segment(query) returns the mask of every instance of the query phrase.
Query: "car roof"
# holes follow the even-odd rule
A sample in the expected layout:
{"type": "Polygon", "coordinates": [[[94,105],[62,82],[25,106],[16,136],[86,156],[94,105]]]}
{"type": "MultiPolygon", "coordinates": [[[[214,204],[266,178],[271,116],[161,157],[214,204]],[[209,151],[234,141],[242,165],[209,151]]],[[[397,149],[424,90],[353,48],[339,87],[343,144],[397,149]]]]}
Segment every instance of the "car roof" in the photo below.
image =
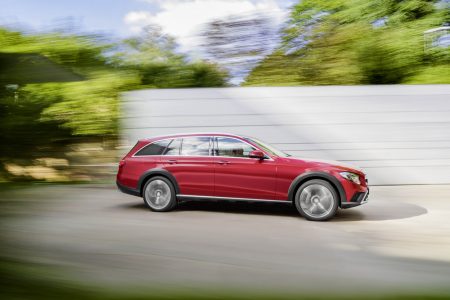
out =
{"type": "Polygon", "coordinates": [[[167,135],[163,135],[145,138],[141,140],[148,141],[154,141],[164,139],[174,138],[192,136],[225,136],[230,137],[243,138],[242,136],[235,134],[219,132],[199,132],[195,133],[180,133],[167,135]]]}

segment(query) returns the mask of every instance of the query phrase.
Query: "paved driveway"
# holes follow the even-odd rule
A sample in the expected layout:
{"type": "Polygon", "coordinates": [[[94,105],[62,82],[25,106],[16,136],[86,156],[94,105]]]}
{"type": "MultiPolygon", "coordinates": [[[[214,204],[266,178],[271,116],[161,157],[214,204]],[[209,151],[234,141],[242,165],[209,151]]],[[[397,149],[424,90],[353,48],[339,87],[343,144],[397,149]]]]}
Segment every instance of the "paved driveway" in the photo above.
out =
{"type": "Polygon", "coordinates": [[[197,202],[185,203],[171,213],[150,212],[139,198],[120,193],[113,186],[85,185],[67,186],[44,186],[0,193],[3,209],[2,227],[3,243],[1,250],[9,256],[63,268],[66,278],[97,285],[195,288],[200,287],[301,290],[311,292],[358,291],[367,290],[382,291],[447,289],[450,282],[450,185],[372,187],[369,203],[357,208],[339,211],[335,219],[328,222],[309,222],[300,217],[292,206],[286,204],[197,202]]]}

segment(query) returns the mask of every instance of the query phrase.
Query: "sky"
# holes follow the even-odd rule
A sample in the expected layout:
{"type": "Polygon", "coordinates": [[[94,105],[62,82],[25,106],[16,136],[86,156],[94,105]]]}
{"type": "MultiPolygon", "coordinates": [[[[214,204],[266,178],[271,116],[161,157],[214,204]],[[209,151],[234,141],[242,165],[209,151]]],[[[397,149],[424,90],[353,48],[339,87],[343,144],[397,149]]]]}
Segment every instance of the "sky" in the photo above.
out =
{"type": "MultiPolygon", "coordinates": [[[[144,27],[150,25],[157,25],[166,33],[174,37],[178,46],[176,51],[186,54],[192,60],[207,58],[202,47],[203,38],[199,35],[203,25],[215,19],[222,19],[232,16],[246,17],[254,15],[270,17],[273,22],[269,23],[275,28],[270,32],[276,32],[283,22],[287,20],[289,8],[300,0],[74,0],[0,0],[0,26],[4,26],[24,32],[31,33],[45,32],[64,29],[70,32],[100,34],[113,39],[120,39],[132,36],[139,35],[144,27]]],[[[234,65],[224,62],[220,62],[228,69],[231,84],[240,84],[259,60],[263,59],[264,54],[254,58],[251,62],[234,65]]],[[[271,43],[271,37],[268,36],[267,43],[271,43]]],[[[271,47],[276,47],[276,41],[271,47]]]]}
{"type": "Polygon", "coordinates": [[[231,15],[261,13],[273,17],[276,22],[284,19],[289,7],[297,1],[293,0],[79,0],[75,1],[63,0],[0,0],[0,25],[6,25],[29,32],[42,31],[48,31],[54,28],[70,24],[83,32],[100,33],[120,38],[139,34],[143,27],[149,24],[159,25],[163,31],[175,37],[182,50],[186,51],[195,46],[195,36],[202,24],[217,18],[221,18],[231,15]]]}

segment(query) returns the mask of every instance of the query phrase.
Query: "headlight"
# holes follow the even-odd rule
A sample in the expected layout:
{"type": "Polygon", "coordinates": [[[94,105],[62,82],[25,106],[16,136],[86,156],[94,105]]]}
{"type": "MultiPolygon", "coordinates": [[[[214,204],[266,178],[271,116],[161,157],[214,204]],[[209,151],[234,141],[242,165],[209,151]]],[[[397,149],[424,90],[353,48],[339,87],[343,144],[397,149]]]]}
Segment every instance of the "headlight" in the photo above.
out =
{"type": "Polygon", "coordinates": [[[340,175],[346,179],[353,182],[357,184],[361,184],[360,182],[359,175],[355,174],[356,173],[346,172],[341,172],[340,175]]]}

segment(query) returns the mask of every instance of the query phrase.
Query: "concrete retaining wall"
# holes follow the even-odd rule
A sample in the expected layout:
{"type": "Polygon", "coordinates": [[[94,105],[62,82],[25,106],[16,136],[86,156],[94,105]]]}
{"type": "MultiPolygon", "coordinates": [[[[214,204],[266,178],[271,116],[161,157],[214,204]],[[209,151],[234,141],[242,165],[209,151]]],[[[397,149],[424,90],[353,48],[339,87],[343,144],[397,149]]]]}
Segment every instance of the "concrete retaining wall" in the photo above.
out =
{"type": "Polygon", "coordinates": [[[435,85],[431,86],[368,86],[346,87],[289,87],[178,89],[141,90],[123,94],[123,138],[132,145],[139,138],[157,135],[184,132],[228,132],[254,136],[294,155],[301,157],[339,160],[362,167],[367,173],[371,184],[435,184],[450,183],[450,85],[435,85]]]}

